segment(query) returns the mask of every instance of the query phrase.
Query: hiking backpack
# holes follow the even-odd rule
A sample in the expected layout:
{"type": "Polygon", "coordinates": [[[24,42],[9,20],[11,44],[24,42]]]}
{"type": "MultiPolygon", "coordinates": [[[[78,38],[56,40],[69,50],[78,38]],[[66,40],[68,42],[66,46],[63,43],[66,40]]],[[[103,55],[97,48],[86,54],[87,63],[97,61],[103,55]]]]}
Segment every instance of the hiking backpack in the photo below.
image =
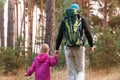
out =
{"type": "Polygon", "coordinates": [[[64,12],[65,20],[64,18],[65,26],[65,31],[66,45],[69,46],[80,46],[81,44],[81,37],[82,39],[80,32],[81,34],[82,27],[82,23],[79,10],[75,9],[68,9],[64,12]]]}

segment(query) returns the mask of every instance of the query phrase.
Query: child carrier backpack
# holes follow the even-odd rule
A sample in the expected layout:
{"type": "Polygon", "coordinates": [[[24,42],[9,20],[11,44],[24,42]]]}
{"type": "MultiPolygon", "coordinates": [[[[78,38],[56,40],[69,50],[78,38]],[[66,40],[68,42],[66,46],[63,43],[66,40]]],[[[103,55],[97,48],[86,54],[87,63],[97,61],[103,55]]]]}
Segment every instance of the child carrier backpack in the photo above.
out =
{"type": "Polygon", "coordinates": [[[64,13],[65,19],[64,17],[65,25],[65,31],[66,45],[69,46],[80,46],[81,44],[81,35],[80,35],[82,28],[82,23],[81,18],[79,14],[80,14],[79,10],[75,9],[67,9],[64,13]]]}

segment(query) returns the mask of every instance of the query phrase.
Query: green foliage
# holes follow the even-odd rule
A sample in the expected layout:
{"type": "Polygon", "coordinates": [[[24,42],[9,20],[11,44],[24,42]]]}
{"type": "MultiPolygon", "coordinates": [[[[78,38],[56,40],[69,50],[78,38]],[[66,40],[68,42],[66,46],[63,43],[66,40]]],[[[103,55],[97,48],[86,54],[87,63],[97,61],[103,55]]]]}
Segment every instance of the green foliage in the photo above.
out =
{"type": "Polygon", "coordinates": [[[60,23],[63,18],[63,14],[64,10],[68,8],[72,2],[71,0],[57,0],[55,4],[56,10],[56,24],[58,27],[60,23]]]}
{"type": "Polygon", "coordinates": [[[5,0],[0,0],[0,8],[3,8],[4,6],[5,0]]]}
{"type": "Polygon", "coordinates": [[[19,69],[23,67],[27,67],[26,68],[31,65],[34,59],[37,54],[34,53],[30,56],[26,56],[21,54],[19,49],[8,48],[0,47],[0,68],[2,68],[4,74],[10,73],[11,71],[12,74],[16,74],[18,70],[19,69]]]}
{"type": "Polygon", "coordinates": [[[9,48],[5,48],[1,47],[0,50],[0,59],[1,65],[0,66],[4,68],[4,73],[6,74],[10,72],[15,73],[17,72],[17,68],[18,70],[22,65],[23,67],[24,57],[20,56],[18,50],[16,49],[9,48]]]}
{"type": "Polygon", "coordinates": [[[70,8],[68,7],[72,4],[72,0],[64,0],[63,5],[64,5],[64,9],[70,8]]]}
{"type": "Polygon", "coordinates": [[[120,27],[120,15],[110,18],[109,23],[110,26],[113,27],[120,27]]]}
{"type": "Polygon", "coordinates": [[[91,23],[93,24],[90,25],[94,26],[97,25],[101,25],[102,23],[102,19],[101,19],[97,16],[93,14],[90,19],[91,19],[91,23]]]}
{"type": "MultiPolygon", "coordinates": [[[[116,31],[116,44],[115,42],[116,48],[116,53],[120,54],[120,35],[119,37],[120,33],[120,28],[117,28],[116,31]]],[[[118,56],[120,56],[119,54],[118,56]]]]}
{"type": "Polygon", "coordinates": [[[95,53],[91,55],[88,56],[90,61],[90,67],[94,68],[95,69],[105,69],[107,70],[112,67],[118,67],[116,66],[120,65],[119,60],[120,62],[120,56],[119,56],[116,54],[120,52],[120,44],[119,46],[120,42],[120,37],[118,38],[117,38],[120,34],[120,30],[119,32],[115,32],[119,34],[115,34],[111,33],[111,31],[109,27],[105,27],[102,31],[101,35],[98,31],[97,33],[99,34],[97,42],[96,40],[95,43],[94,43],[96,47],[95,49],[95,53]]]}
{"type": "Polygon", "coordinates": [[[25,62],[26,60],[26,64],[28,65],[28,67],[32,65],[32,63],[37,55],[38,54],[34,53],[30,56],[26,57],[25,62]]]}
{"type": "Polygon", "coordinates": [[[56,10],[57,8],[56,13],[56,25],[58,29],[60,23],[63,18],[63,1],[65,0],[57,0],[55,4],[56,10]]]}

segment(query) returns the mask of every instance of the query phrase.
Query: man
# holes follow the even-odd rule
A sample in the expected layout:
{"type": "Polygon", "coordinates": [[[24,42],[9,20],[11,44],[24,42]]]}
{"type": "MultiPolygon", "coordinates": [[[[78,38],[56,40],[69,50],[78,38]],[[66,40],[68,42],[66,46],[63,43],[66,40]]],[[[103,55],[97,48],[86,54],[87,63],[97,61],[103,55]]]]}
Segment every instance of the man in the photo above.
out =
{"type": "MultiPolygon", "coordinates": [[[[66,39],[66,40],[64,48],[65,52],[65,56],[68,70],[68,80],[84,80],[85,72],[85,53],[84,55],[85,51],[85,48],[83,43],[82,42],[79,46],[77,45],[78,46],[74,45],[70,45],[70,47],[67,43],[68,40],[67,39],[68,36],[66,36],[66,26],[67,28],[70,23],[66,24],[68,23],[65,21],[68,21],[64,19],[61,23],[58,34],[56,41],[56,52],[58,52],[60,44],[61,44],[63,37],[64,35],[66,39]]],[[[90,46],[89,50],[87,51],[91,53],[93,50],[93,40],[91,34],[89,30],[86,22],[84,18],[83,18],[79,15],[77,15],[78,21],[81,17],[81,21],[82,29],[80,33],[82,34],[80,35],[83,35],[83,31],[84,32],[87,38],[88,42],[90,46]]],[[[74,10],[79,10],[80,12],[80,8],[77,4],[73,4],[67,9],[72,9],[72,10],[76,9],[74,10]]],[[[71,31],[69,30],[68,30],[69,32],[71,31]]],[[[75,20],[77,20],[76,18],[75,20]]]]}

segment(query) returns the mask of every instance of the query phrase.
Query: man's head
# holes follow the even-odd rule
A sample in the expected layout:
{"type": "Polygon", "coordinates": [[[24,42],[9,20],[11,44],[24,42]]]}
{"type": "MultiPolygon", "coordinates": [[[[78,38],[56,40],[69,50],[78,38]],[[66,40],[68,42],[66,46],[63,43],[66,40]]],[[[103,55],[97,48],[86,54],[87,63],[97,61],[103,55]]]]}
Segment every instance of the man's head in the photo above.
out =
{"type": "Polygon", "coordinates": [[[80,13],[80,8],[78,4],[71,4],[70,7],[65,10],[64,13],[65,18],[74,18],[79,17],[80,13]]]}
{"type": "Polygon", "coordinates": [[[80,11],[80,8],[78,4],[71,4],[70,7],[70,9],[76,9],[80,11]]]}

